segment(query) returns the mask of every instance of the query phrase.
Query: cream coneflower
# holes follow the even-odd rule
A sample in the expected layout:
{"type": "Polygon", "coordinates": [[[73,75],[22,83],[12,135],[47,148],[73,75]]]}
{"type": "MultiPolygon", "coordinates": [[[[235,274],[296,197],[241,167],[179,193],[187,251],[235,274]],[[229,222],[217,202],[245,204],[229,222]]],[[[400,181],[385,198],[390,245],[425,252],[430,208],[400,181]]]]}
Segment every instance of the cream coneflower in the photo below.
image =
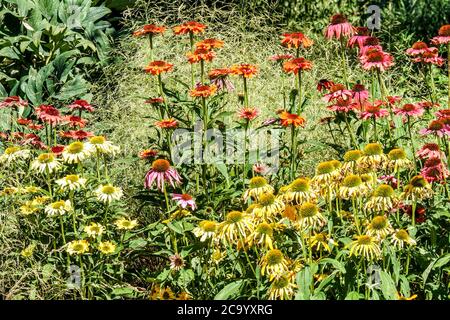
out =
{"type": "Polygon", "coordinates": [[[69,145],[65,147],[63,152],[62,153],[62,157],[64,161],[64,162],[71,163],[77,163],[81,162],[90,156],[94,150],[91,145],[86,144],[80,141],[76,141],[74,142],[73,142],[69,145]]]}
{"type": "Polygon", "coordinates": [[[225,221],[219,224],[219,235],[222,241],[230,243],[236,243],[241,240],[246,238],[253,230],[253,224],[251,219],[249,215],[239,211],[232,211],[227,214],[225,221]]]}
{"type": "Polygon", "coordinates": [[[291,203],[295,205],[299,205],[305,202],[316,202],[317,198],[316,193],[312,190],[311,186],[311,182],[309,178],[298,178],[291,183],[286,187],[288,187],[286,191],[282,196],[284,200],[291,203]]]}
{"type": "Polygon", "coordinates": [[[60,169],[61,168],[61,164],[59,160],[57,159],[53,153],[43,153],[38,156],[31,164],[31,169],[35,171],[37,171],[41,173],[47,173],[45,172],[51,173],[60,169]]]}
{"type": "Polygon", "coordinates": [[[130,230],[135,228],[138,224],[137,220],[133,220],[125,218],[118,218],[114,223],[119,230],[130,230]]]}
{"type": "Polygon", "coordinates": [[[17,146],[13,146],[5,149],[4,153],[0,156],[0,163],[8,163],[14,162],[18,160],[22,160],[27,159],[30,155],[30,150],[26,149],[23,149],[17,146]]]}
{"type": "Polygon", "coordinates": [[[67,213],[72,210],[72,205],[70,201],[68,200],[61,200],[51,203],[45,207],[45,213],[51,216],[59,215],[63,215],[67,213]]]}
{"type": "Polygon", "coordinates": [[[198,227],[194,228],[192,231],[196,237],[200,238],[200,241],[203,242],[207,240],[208,239],[213,239],[216,234],[217,229],[218,225],[217,222],[208,220],[204,220],[199,222],[198,227]]]}
{"type": "Polygon", "coordinates": [[[330,252],[332,251],[332,248],[330,247],[330,243],[334,243],[332,239],[330,239],[328,234],[324,232],[320,232],[322,233],[317,233],[310,237],[309,240],[309,245],[314,249],[317,251],[322,251],[324,250],[330,252]]]}
{"type": "Polygon", "coordinates": [[[393,233],[391,241],[394,246],[399,249],[404,249],[402,248],[406,245],[410,245],[411,246],[416,245],[416,241],[412,238],[411,237],[407,231],[403,229],[398,229],[400,230],[397,230],[393,233]]]}
{"type": "Polygon", "coordinates": [[[376,170],[380,168],[383,168],[387,160],[387,158],[383,151],[381,144],[377,143],[370,143],[365,146],[363,151],[364,153],[362,157],[357,160],[358,167],[364,170],[370,169],[372,170],[376,170]]]}
{"type": "Polygon", "coordinates": [[[99,153],[104,154],[110,154],[114,155],[120,151],[119,147],[114,145],[103,136],[94,136],[90,138],[89,137],[89,142],[86,143],[86,147],[90,150],[94,150],[99,153]]]}
{"type": "Polygon", "coordinates": [[[316,168],[316,173],[314,177],[312,178],[311,182],[319,187],[323,187],[325,185],[329,186],[333,184],[338,177],[340,176],[340,172],[339,171],[331,161],[326,161],[328,162],[320,162],[316,168]]]}
{"type": "Polygon", "coordinates": [[[87,240],[75,240],[68,243],[67,248],[67,252],[71,255],[81,255],[86,253],[89,252],[89,244],[87,240]]]}
{"type": "Polygon", "coordinates": [[[257,218],[263,221],[272,221],[275,215],[280,214],[284,208],[284,204],[282,200],[274,195],[270,192],[259,195],[258,205],[254,208],[253,213],[257,218]]]}
{"type": "Polygon", "coordinates": [[[385,238],[394,231],[387,217],[385,216],[377,216],[372,219],[372,220],[368,226],[366,231],[367,235],[375,237],[378,241],[380,241],[385,238]]]}
{"type": "Polygon", "coordinates": [[[94,191],[99,201],[105,203],[110,203],[114,200],[118,200],[122,197],[123,193],[122,189],[118,187],[114,187],[114,186],[110,184],[105,184],[107,185],[101,185],[94,191]]]}
{"type": "Polygon", "coordinates": [[[365,209],[376,212],[389,212],[397,206],[399,202],[395,194],[394,190],[391,186],[386,184],[382,184],[376,188],[372,196],[365,205],[365,209]]]}
{"type": "Polygon", "coordinates": [[[269,290],[268,300],[290,300],[293,296],[297,287],[294,281],[296,279],[289,273],[283,273],[285,274],[278,275],[273,279],[269,290]]]}
{"type": "Polygon", "coordinates": [[[270,185],[268,184],[267,180],[263,177],[258,176],[250,179],[249,186],[249,188],[244,192],[243,197],[244,201],[245,201],[250,197],[255,200],[258,201],[259,198],[262,194],[267,193],[274,192],[274,188],[270,185]]]}
{"type": "Polygon", "coordinates": [[[277,249],[271,249],[263,256],[260,263],[261,267],[261,274],[263,275],[268,274],[270,280],[274,279],[276,276],[288,271],[288,262],[281,251],[277,249]]]}
{"type": "Polygon", "coordinates": [[[113,254],[116,250],[116,246],[113,242],[109,241],[103,241],[105,242],[100,242],[98,246],[98,250],[102,253],[106,255],[113,254]]]}
{"type": "Polygon", "coordinates": [[[351,151],[347,151],[344,155],[344,162],[342,165],[341,171],[344,175],[350,173],[356,173],[357,171],[357,161],[363,156],[363,152],[360,150],[349,150],[351,151]]]}
{"type": "Polygon", "coordinates": [[[37,204],[33,201],[27,201],[22,205],[21,205],[19,209],[21,214],[26,215],[30,215],[40,210],[37,204]]]}
{"type": "Polygon", "coordinates": [[[254,244],[262,246],[264,248],[269,249],[273,249],[273,230],[272,226],[268,223],[266,222],[262,222],[256,226],[252,233],[247,237],[246,241],[249,247],[252,247],[254,244]]]}
{"type": "Polygon", "coordinates": [[[360,236],[355,236],[355,240],[350,243],[350,249],[349,256],[357,256],[362,257],[368,260],[380,259],[382,254],[380,247],[376,238],[372,237],[368,235],[358,235],[360,236]]]}
{"type": "Polygon", "coordinates": [[[368,187],[364,184],[360,176],[352,174],[344,178],[344,179],[339,188],[339,196],[343,199],[351,199],[364,196],[367,195],[368,191],[369,191],[368,187]]]}
{"type": "Polygon", "coordinates": [[[185,263],[182,257],[178,254],[174,254],[169,257],[170,265],[170,269],[177,271],[181,270],[185,265],[185,263]]]}
{"type": "Polygon", "coordinates": [[[68,175],[63,178],[57,180],[54,182],[60,186],[63,191],[76,191],[84,187],[86,183],[87,180],[85,178],[81,178],[79,175],[71,174],[73,175],[68,175]]]}
{"type": "Polygon", "coordinates": [[[420,200],[431,198],[433,194],[433,191],[430,184],[427,181],[422,175],[417,175],[410,180],[409,184],[405,186],[404,191],[402,194],[402,198],[405,200],[411,200],[414,202],[420,200]]]}
{"type": "Polygon", "coordinates": [[[103,225],[93,222],[88,226],[85,226],[84,231],[85,232],[86,232],[89,237],[95,238],[103,234],[103,233],[105,229],[103,225]]]}
{"type": "Polygon", "coordinates": [[[298,211],[299,213],[299,218],[295,225],[300,229],[304,229],[308,228],[315,229],[323,227],[327,222],[326,218],[321,214],[317,205],[309,202],[304,202],[300,207],[298,211]]]}
{"type": "Polygon", "coordinates": [[[392,171],[397,172],[401,169],[405,169],[412,168],[413,164],[411,160],[408,159],[404,150],[400,148],[395,148],[397,149],[392,149],[388,154],[388,158],[389,160],[387,164],[387,168],[392,171]]]}

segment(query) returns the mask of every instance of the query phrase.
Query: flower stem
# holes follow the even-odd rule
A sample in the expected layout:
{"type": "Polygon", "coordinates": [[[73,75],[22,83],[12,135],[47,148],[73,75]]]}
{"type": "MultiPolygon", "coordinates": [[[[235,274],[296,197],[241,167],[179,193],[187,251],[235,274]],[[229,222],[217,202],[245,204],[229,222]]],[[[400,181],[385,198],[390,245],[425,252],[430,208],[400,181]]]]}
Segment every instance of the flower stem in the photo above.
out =
{"type": "Polygon", "coordinates": [[[297,81],[298,89],[298,97],[299,95],[298,108],[297,112],[299,115],[302,111],[303,98],[302,85],[302,73],[299,69],[297,76],[298,74],[298,83],[297,81]]]}
{"type": "Polygon", "coordinates": [[[414,163],[415,173],[417,173],[417,164],[416,153],[415,149],[413,136],[411,130],[411,124],[410,117],[411,116],[407,115],[407,124],[408,132],[411,143],[414,160],[414,163]]]}
{"type": "Polygon", "coordinates": [[[349,86],[348,82],[347,69],[347,61],[345,51],[345,47],[344,38],[342,37],[340,38],[341,46],[341,53],[342,63],[343,73],[345,85],[347,87],[349,86]]]}
{"type": "Polygon", "coordinates": [[[148,39],[149,37],[150,56],[150,61],[153,61],[153,36],[150,32],[148,39]]]}
{"type": "Polygon", "coordinates": [[[248,92],[247,83],[247,78],[243,76],[244,93],[244,106],[247,107],[249,106],[248,92]]]}
{"type": "Polygon", "coordinates": [[[347,115],[344,111],[344,118],[346,125],[346,127],[350,135],[352,143],[357,150],[358,146],[356,140],[356,139],[352,130],[351,129],[348,119],[347,115]]]}

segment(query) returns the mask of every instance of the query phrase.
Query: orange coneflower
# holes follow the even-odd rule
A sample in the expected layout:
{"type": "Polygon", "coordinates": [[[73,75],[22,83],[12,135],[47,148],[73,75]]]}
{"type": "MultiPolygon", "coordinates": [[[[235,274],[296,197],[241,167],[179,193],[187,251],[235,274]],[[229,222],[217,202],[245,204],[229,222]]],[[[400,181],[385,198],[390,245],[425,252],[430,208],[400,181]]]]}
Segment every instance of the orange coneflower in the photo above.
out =
{"type": "Polygon", "coordinates": [[[158,150],[152,149],[146,149],[141,151],[140,151],[138,155],[140,159],[147,159],[156,157],[158,154],[158,150]]]}
{"type": "Polygon", "coordinates": [[[224,44],[224,41],[213,38],[208,38],[196,43],[195,45],[197,49],[201,49],[200,48],[204,49],[209,50],[217,48],[222,48],[224,44]]]}
{"type": "Polygon", "coordinates": [[[193,33],[191,34],[196,34],[203,33],[207,27],[207,26],[198,22],[194,21],[189,21],[173,28],[173,30],[176,35],[186,34],[193,33]]]}
{"type": "Polygon", "coordinates": [[[201,97],[206,98],[214,94],[217,90],[217,86],[213,85],[200,85],[195,88],[191,90],[190,91],[190,96],[193,97],[201,97]]]}
{"type": "Polygon", "coordinates": [[[162,73],[168,72],[172,70],[173,66],[174,65],[164,61],[151,61],[148,66],[144,69],[147,73],[151,73],[153,75],[159,75],[162,73]]]}
{"type": "Polygon", "coordinates": [[[313,69],[312,68],[312,62],[305,59],[305,58],[301,57],[297,58],[284,62],[283,66],[283,70],[287,73],[291,73],[298,74],[299,71],[304,71],[313,69]]]}
{"type": "Polygon", "coordinates": [[[236,65],[231,67],[231,73],[235,75],[241,75],[245,78],[249,78],[257,74],[257,68],[255,65],[247,64],[239,64],[241,65],[236,65]]]}
{"type": "Polygon", "coordinates": [[[89,112],[93,112],[94,110],[94,109],[90,103],[85,100],[80,99],[74,101],[69,105],[68,106],[69,109],[73,111],[74,110],[85,111],[89,112]]]}
{"type": "Polygon", "coordinates": [[[286,111],[282,111],[279,117],[280,117],[281,125],[285,127],[287,127],[293,125],[294,127],[298,127],[299,126],[304,127],[305,123],[305,119],[299,115],[295,114],[292,114],[286,111]]]}
{"type": "Polygon", "coordinates": [[[201,48],[197,48],[194,52],[190,52],[187,54],[188,62],[192,64],[197,63],[201,61],[212,61],[215,56],[215,53],[209,49],[202,47],[201,48]]]}
{"type": "Polygon", "coordinates": [[[296,32],[294,33],[285,33],[282,35],[283,39],[281,40],[281,44],[289,48],[293,47],[295,48],[300,48],[298,47],[302,46],[305,48],[310,47],[313,43],[314,42],[302,33],[300,32],[296,32]]]}
{"type": "Polygon", "coordinates": [[[244,107],[238,111],[238,114],[239,118],[248,120],[249,121],[253,120],[254,119],[260,114],[260,110],[258,108],[252,107],[244,107]]]}
{"type": "Polygon", "coordinates": [[[137,36],[143,36],[148,34],[152,35],[161,34],[165,33],[166,27],[162,26],[158,26],[153,24],[147,24],[137,30],[133,32],[133,36],[139,37],[137,36]]]}
{"type": "Polygon", "coordinates": [[[173,118],[167,118],[169,119],[164,119],[155,122],[155,126],[156,126],[162,129],[176,128],[178,125],[178,121],[173,118]]]}
{"type": "Polygon", "coordinates": [[[63,116],[63,121],[67,123],[70,127],[77,127],[81,128],[85,127],[88,121],[78,116],[67,115],[69,116],[63,116]]]}

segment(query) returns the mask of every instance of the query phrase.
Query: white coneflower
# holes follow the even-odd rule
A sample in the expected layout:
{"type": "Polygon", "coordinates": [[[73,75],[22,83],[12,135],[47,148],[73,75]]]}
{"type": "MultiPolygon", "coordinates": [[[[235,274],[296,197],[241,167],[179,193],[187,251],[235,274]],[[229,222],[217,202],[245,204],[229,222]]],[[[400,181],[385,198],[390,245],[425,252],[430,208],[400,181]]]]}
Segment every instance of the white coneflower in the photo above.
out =
{"type": "Polygon", "coordinates": [[[98,200],[104,203],[109,203],[113,201],[114,200],[118,200],[122,197],[123,193],[121,189],[110,184],[105,184],[107,185],[101,185],[94,191],[96,195],[98,200]]]}
{"type": "Polygon", "coordinates": [[[121,219],[117,219],[114,223],[119,230],[130,230],[136,227],[138,224],[137,220],[132,220],[125,218],[119,218],[121,219]]]}
{"type": "Polygon", "coordinates": [[[88,252],[89,250],[89,244],[87,240],[75,240],[68,243],[67,248],[67,252],[71,255],[81,255],[88,252]]]}
{"type": "Polygon", "coordinates": [[[405,244],[410,245],[416,245],[416,241],[412,238],[411,237],[407,231],[403,229],[398,229],[400,230],[397,230],[393,233],[391,241],[394,246],[399,249],[403,248],[405,244]]]}
{"type": "Polygon", "coordinates": [[[70,201],[68,200],[61,200],[51,203],[45,207],[45,211],[49,216],[62,215],[72,210],[72,206],[70,201]]]}
{"type": "Polygon", "coordinates": [[[60,169],[61,168],[61,164],[59,160],[57,159],[53,153],[45,153],[41,154],[33,161],[31,165],[31,169],[37,171],[41,173],[47,173],[45,172],[51,173],[60,169]]]}
{"type": "Polygon", "coordinates": [[[16,146],[12,146],[5,149],[4,153],[0,156],[0,163],[9,163],[22,159],[26,159],[28,158],[30,154],[30,150],[20,148],[20,147],[16,146]]]}
{"type": "Polygon", "coordinates": [[[100,224],[93,222],[88,226],[85,226],[84,231],[85,232],[86,232],[88,236],[94,238],[100,236],[104,232],[105,228],[100,224]]]}
{"type": "Polygon", "coordinates": [[[65,147],[62,153],[62,157],[65,162],[70,163],[78,163],[84,160],[90,156],[94,150],[92,146],[82,143],[84,142],[78,141],[74,141],[76,142],[73,142],[69,145],[65,147]]]}
{"type": "Polygon", "coordinates": [[[114,155],[120,151],[119,147],[114,145],[103,136],[95,136],[90,138],[89,137],[89,142],[85,143],[89,150],[90,149],[102,154],[110,154],[114,155]]]}
{"type": "Polygon", "coordinates": [[[75,191],[81,189],[85,184],[87,180],[84,178],[82,178],[77,175],[68,175],[63,178],[59,179],[55,181],[61,188],[64,191],[68,190],[71,191],[75,191]]]}
{"type": "Polygon", "coordinates": [[[208,239],[212,238],[215,236],[218,225],[215,221],[204,220],[199,222],[198,227],[194,228],[192,231],[196,237],[200,238],[200,241],[203,242],[208,239]]]}

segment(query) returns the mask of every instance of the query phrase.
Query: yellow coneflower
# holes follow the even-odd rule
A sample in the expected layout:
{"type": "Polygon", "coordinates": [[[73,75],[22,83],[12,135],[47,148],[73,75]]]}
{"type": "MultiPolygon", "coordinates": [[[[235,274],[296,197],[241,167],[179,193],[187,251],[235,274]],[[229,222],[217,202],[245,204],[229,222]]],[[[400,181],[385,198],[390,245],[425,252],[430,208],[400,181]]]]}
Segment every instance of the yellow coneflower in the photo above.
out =
{"type": "Polygon", "coordinates": [[[57,159],[53,153],[43,153],[38,156],[31,164],[31,169],[35,171],[37,171],[41,173],[51,173],[60,169],[61,168],[61,164],[59,160],[57,159]]]}
{"type": "Polygon", "coordinates": [[[101,185],[94,191],[99,201],[105,203],[109,203],[113,201],[114,200],[120,200],[123,194],[122,189],[118,187],[116,187],[110,184],[105,184],[107,185],[101,185]]]}
{"type": "Polygon", "coordinates": [[[350,249],[349,256],[359,256],[363,257],[368,260],[378,259],[381,258],[381,250],[377,241],[375,238],[368,235],[358,235],[360,236],[355,236],[356,240],[355,240],[350,243],[350,249]]]}
{"type": "Polygon", "coordinates": [[[344,155],[344,162],[342,165],[341,171],[343,175],[347,175],[349,173],[355,173],[358,171],[357,168],[357,161],[363,156],[363,152],[359,150],[349,150],[351,151],[347,151],[344,155]]]}
{"type": "Polygon", "coordinates": [[[408,159],[406,154],[404,150],[400,148],[395,148],[397,149],[392,149],[388,154],[388,158],[389,160],[387,164],[387,169],[393,171],[393,172],[397,172],[402,169],[412,168],[414,166],[413,165],[412,161],[408,159]]]}
{"type": "Polygon", "coordinates": [[[248,246],[251,247],[255,244],[260,245],[267,249],[273,249],[273,229],[272,227],[269,223],[263,222],[256,226],[252,233],[247,237],[246,241],[248,246]]]}
{"type": "Polygon", "coordinates": [[[406,185],[402,194],[402,198],[405,200],[411,200],[414,202],[420,200],[427,199],[432,197],[433,193],[431,186],[422,175],[418,175],[413,177],[410,181],[408,185],[406,185]]]}
{"type": "Polygon", "coordinates": [[[69,163],[77,163],[81,162],[87,158],[92,154],[94,150],[91,146],[84,143],[80,141],[77,141],[73,142],[69,145],[65,147],[62,153],[62,157],[64,162],[69,163]]]}
{"type": "Polygon", "coordinates": [[[42,189],[40,187],[32,186],[28,186],[24,188],[24,193],[29,194],[34,194],[42,192],[42,189]]]}
{"type": "Polygon", "coordinates": [[[71,255],[81,255],[86,253],[89,252],[89,244],[87,240],[75,240],[68,243],[67,248],[67,252],[71,255]]]}
{"type": "Polygon", "coordinates": [[[300,206],[299,211],[299,219],[295,224],[299,229],[303,229],[308,228],[315,229],[323,227],[327,223],[327,219],[321,214],[317,205],[313,203],[306,202],[300,206]]]}
{"type": "Polygon", "coordinates": [[[391,186],[386,184],[382,184],[376,188],[372,196],[368,201],[365,206],[365,210],[368,210],[376,212],[390,212],[393,208],[397,207],[399,201],[395,195],[395,191],[391,186]]]}
{"type": "Polygon", "coordinates": [[[283,218],[287,218],[289,221],[294,222],[298,221],[299,218],[297,206],[290,205],[286,205],[283,212],[282,211],[282,216],[283,218]]]}
{"type": "Polygon", "coordinates": [[[311,183],[315,185],[320,188],[321,188],[325,185],[329,186],[340,176],[340,172],[331,161],[326,161],[328,162],[322,162],[317,165],[316,169],[316,173],[314,177],[312,178],[311,183]]]}
{"type": "Polygon", "coordinates": [[[249,215],[239,211],[232,211],[227,214],[225,221],[219,224],[219,235],[222,240],[231,243],[237,243],[238,240],[245,239],[253,230],[253,224],[249,215]]]}
{"type": "Polygon", "coordinates": [[[152,300],[173,300],[175,299],[175,295],[170,287],[164,288],[159,287],[161,286],[155,286],[155,287],[152,291],[150,298],[152,300]]]}
{"type": "Polygon", "coordinates": [[[15,161],[27,159],[30,155],[30,150],[26,149],[22,149],[22,148],[17,146],[13,146],[5,149],[4,153],[0,156],[0,163],[6,163],[8,164],[15,161]]]}
{"type": "Polygon", "coordinates": [[[329,252],[333,251],[329,244],[334,242],[329,237],[328,233],[322,232],[321,233],[317,233],[310,237],[309,240],[309,245],[317,251],[321,251],[324,250],[329,252]]]}
{"type": "Polygon", "coordinates": [[[246,201],[250,197],[254,199],[254,200],[258,200],[260,196],[261,195],[265,193],[272,193],[274,192],[274,188],[270,185],[269,185],[267,181],[264,177],[257,176],[252,178],[251,177],[249,184],[249,189],[248,189],[244,192],[243,197],[244,201],[246,201]]]}
{"type": "Polygon", "coordinates": [[[282,274],[288,271],[288,263],[283,254],[280,250],[276,249],[271,249],[264,255],[261,261],[261,274],[263,275],[268,274],[270,281],[278,275],[282,274]]]}
{"type": "Polygon", "coordinates": [[[214,263],[218,264],[219,263],[226,257],[226,251],[219,250],[221,249],[219,248],[215,248],[212,253],[211,255],[211,259],[214,263]]]}
{"type": "Polygon", "coordinates": [[[47,203],[51,200],[51,197],[47,196],[40,196],[38,197],[34,197],[36,198],[32,199],[33,204],[37,206],[46,204],[47,203]]]}
{"type": "Polygon", "coordinates": [[[385,216],[377,216],[372,219],[372,220],[367,227],[366,231],[367,235],[375,237],[378,241],[380,241],[385,238],[394,231],[387,217],[385,216]]]}
{"type": "Polygon", "coordinates": [[[105,242],[100,242],[98,246],[98,250],[102,253],[106,255],[112,254],[114,253],[116,249],[116,245],[113,242],[109,241],[103,241],[105,242]]]}
{"type": "Polygon", "coordinates": [[[36,246],[36,244],[31,244],[29,245],[21,251],[21,256],[25,258],[28,258],[32,256],[35,248],[36,246]]]}
{"type": "Polygon", "coordinates": [[[270,287],[268,293],[269,291],[268,300],[290,300],[294,294],[297,287],[295,283],[295,278],[289,274],[282,274],[277,276],[273,279],[270,287]]]}
{"type": "Polygon", "coordinates": [[[118,218],[114,223],[119,230],[130,230],[136,227],[138,224],[137,220],[133,220],[125,218],[118,218]]]}
{"type": "Polygon", "coordinates": [[[416,245],[416,241],[412,238],[411,237],[407,231],[403,229],[398,229],[400,230],[396,230],[392,236],[391,242],[396,248],[401,249],[406,245],[410,245],[411,246],[416,245]]]}
{"type": "Polygon", "coordinates": [[[268,221],[272,222],[275,215],[280,214],[283,210],[285,206],[281,199],[275,196],[271,193],[265,193],[260,195],[257,203],[258,205],[253,209],[253,213],[255,217],[259,220],[264,221],[268,221]]]}
{"type": "Polygon", "coordinates": [[[45,213],[49,214],[47,216],[63,215],[67,213],[72,210],[72,205],[70,201],[71,200],[60,200],[50,204],[45,207],[45,213]]]}
{"type": "Polygon", "coordinates": [[[218,225],[217,222],[208,220],[204,220],[199,222],[198,227],[194,228],[192,231],[196,237],[200,238],[200,241],[203,242],[214,237],[216,234],[217,229],[218,225]]]}
{"type": "Polygon", "coordinates": [[[258,204],[257,203],[253,203],[249,205],[245,211],[248,214],[252,214],[254,210],[254,209],[258,207],[258,204]]]}
{"type": "Polygon", "coordinates": [[[29,215],[34,213],[38,211],[39,209],[38,205],[33,201],[27,201],[19,208],[22,215],[29,215]]]}
{"type": "Polygon", "coordinates": [[[358,159],[357,162],[358,168],[365,170],[376,170],[384,167],[387,160],[387,158],[383,151],[381,144],[377,143],[368,143],[364,148],[363,152],[363,156],[358,159]]]}
{"type": "Polygon", "coordinates": [[[114,145],[103,136],[94,136],[90,138],[89,137],[89,142],[85,143],[88,150],[102,154],[109,154],[114,155],[120,151],[119,147],[114,145]]]}
{"type": "Polygon", "coordinates": [[[0,196],[6,196],[13,195],[17,193],[18,193],[19,189],[15,187],[7,187],[3,188],[0,192],[0,196]]]}
{"type": "Polygon", "coordinates": [[[288,185],[286,192],[282,195],[284,200],[291,203],[295,205],[299,205],[305,202],[316,202],[317,196],[315,192],[311,189],[310,180],[309,178],[298,178],[288,185]]]}
{"type": "Polygon", "coordinates": [[[86,232],[88,236],[94,238],[100,236],[104,232],[105,228],[100,224],[93,222],[88,226],[85,226],[84,231],[85,232],[86,232]]]}
{"type": "Polygon", "coordinates": [[[363,183],[361,178],[360,176],[352,174],[346,177],[345,177],[339,188],[339,197],[343,199],[350,199],[359,197],[364,196],[368,193],[369,190],[367,186],[363,183]]]}
{"type": "Polygon", "coordinates": [[[64,177],[55,181],[61,188],[64,191],[68,190],[71,191],[76,191],[82,188],[85,184],[87,180],[84,178],[79,177],[78,175],[72,174],[64,177]]]}
{"type": "Polygon", "coordinates": [[[409,301],[414,300],[417,298],[417,295],[415,294],[409,297],[402,296],[402,295],[397,292],[397,300],[405,300],[409,301]]]}

